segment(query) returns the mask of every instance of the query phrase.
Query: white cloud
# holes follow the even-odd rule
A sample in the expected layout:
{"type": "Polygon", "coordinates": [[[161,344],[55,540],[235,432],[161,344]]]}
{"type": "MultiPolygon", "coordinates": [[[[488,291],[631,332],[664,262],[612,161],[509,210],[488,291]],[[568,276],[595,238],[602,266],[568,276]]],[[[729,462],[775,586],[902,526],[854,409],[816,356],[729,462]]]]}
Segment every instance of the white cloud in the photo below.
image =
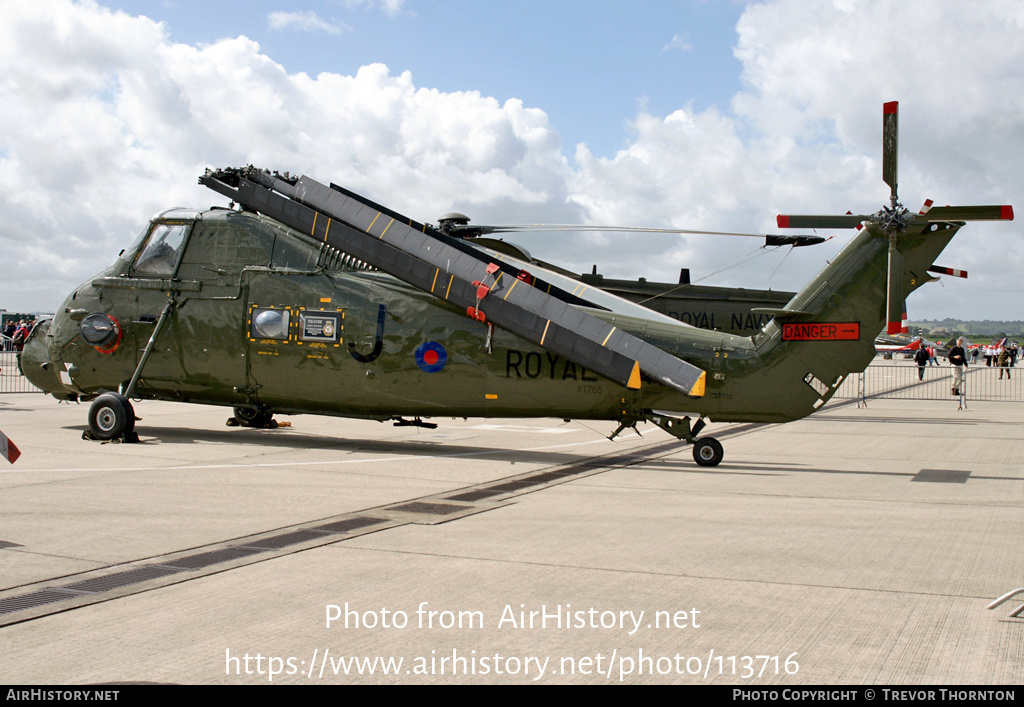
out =
{"type": "Polygon", "coordinates": [[[45,0],[30,8],[12,5],[0,32],[0,99],[4,104],[5,129],[0,136],[0,276],[5,285],[6,308],[54,308],[71,288],[108,264],[153,212],[175,205],[203,206],[223,200],[195,184],[205,167],[253,163],[342,183],[420,219],[432,220],[451,208],[480,209],[497,204],[560,213],[562,221],[577,218],[566,205],[567,166],[558,137],[544,113],[511,99],[503,104],[474,92],[447,93],[416,87],[409,72],[394,76],[382,65],[365,66],[353,76],[290,74],[260,51],[258,44],[241,36],[198,47],[170,42],[161,25],[89,4],[45,0]]]}
{"type": "Polygon", "coordinates": [[[675,50],[687,52],[693,49],[692,45],[688,41],[687,37],[684,33],[683,35],[674,35],[670,42],[663,47],[662,51],[666,51],[675,50]]]}
{"type": "Polygon", "coordinates": [[[403,14],[411,14],[404,9],[405,0],[339,0],[342,4],[351,9],[363,8],[372,9],[379,8],[389,16],[393,18],[403,14]]]}
{"type": "MultiPolygon", "coordinates": [[[[868,2],[820,3],[812,13],[802,0],[780,0],[749,6],[739,24],[735,54],[743,63],[744,90],[733,99],[731,116],[685,108],[662,118],[641,113],[632,124],[636,134],[630,146],[611,158],[598,158],[578,147],[572,197],[595,219],[619,223],[643,221],[718,229],[775,232],[775,213],[875,212],[888,201],[888,189],[881,179],[881,103],[900,100],[900,197],[913,210],[929,196],[941,204],[1023,203],[1024,180],[1018,168],[1024,157],[1024,48],[1019,39],[1024,20],[1024,6],[1010,1],[987,3],[968,12],[957,2],[868,2]]],[[[1024,240],[1015,224],[970,224],[942,255],[940,264],[971,269],[971,281],[928,286],[910,299],[911,315],[1019,318],[1017,273],[1024,271],[1024,240]]],[[[780,268],[774,287],[796,288],[835,246],[831,245],[794,252],[780,268]]],[[[706,273],[737,257],[739,249],[687,238],[691,268],[706,273]]],[[[756,265],[722,274],[716,283],[764,287],[764,273],[775,266],[756,265]]],[[[669,246],[661,244],[663,252],[639,268],[631,257],[610,260],[629,264],[618,271],[624,276],[657,271],[669,246]]]]}
{"type": "MultiPolygon", "coordinates": [[[[252,163],[334,181],[422,221],[452,210],[467,211],[476,222],[581,222],[775,232],[775,213],[875,211],[888,199],[879,164],[882,101],[901,100],[900,195],[913,208],[926,197],[951,203],[1023,203],[1024,121],[1024,45],[1017,41],[1024,23],[1024,6],[995,0],[964,12],[956,1],[824,3],[812,14],[800,0],[750,4],[739,24],[735,54],[742,62],[744,87],[727,111],[682,106],[665,117],[642,112],[632,119],[629,146],[611,157],[596,156],[582,144],[567,159],[557,130],[544,111],[511,99],[417,87],[411,74],[369,64],[353,74],[290,74],[245,36],[196,47],[173,42],[162,25],[85,2],[44,0],[31,4],[5,2],[0,35],[0,90],[5,128],[0,134],[0,272],[6,308],[54,308],[70,288],[107,264],[153,212],[174,205],[204,206],[221,200],[194,182],[206,167],[252,163]]],[[[940,264],[971,270],[970,284],[930,285],[910,300],[911,316],[944,315],[1018,318],[1019,273],[1024,271],[1024,241],[1014,224],[970,224],[945,252],[940,264]]],[[[701,237],[594,236],[579,238],[521,237],[535,255],[583,272],[596,262],[607,276],[674,279],[682,266],[699,278],[755,250],[756,243],[725,243],[701,237]]],[[[792,289],[804,282],[845,239],[717,274],[714,284],[792,289]]]]}
{"type": "Polygon", "coordinates": [[[306,32],[314,32],[321,31],[336,35],[352,30],[348,25],[329,22],[319,17],[313,10],[291,12],[279,11],[271,12],[268,16],[268,25],[271,29],[278,30],[289,29],[306,32]]]}

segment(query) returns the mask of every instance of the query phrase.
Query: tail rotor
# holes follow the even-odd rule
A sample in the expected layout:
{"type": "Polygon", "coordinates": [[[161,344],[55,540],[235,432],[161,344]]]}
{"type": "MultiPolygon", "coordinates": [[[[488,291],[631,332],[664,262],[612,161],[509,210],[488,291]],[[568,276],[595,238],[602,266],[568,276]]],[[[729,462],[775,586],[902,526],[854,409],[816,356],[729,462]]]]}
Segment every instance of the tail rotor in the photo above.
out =
{"type": "Polygon", "coordinates": [[[873,225],[889,239],[886,306],[888,334],[897,334],[902,329],[905,312],[903,287],[906,277],[902,253],[898,247],[910,227],[925,224],[993,220],[1013,220],[1012,205],[982,206],[952,206],[934,207],[929,199],[919,213],[913,214],[900,203],[898,195],[898,101],[883,103],[882,158],[882,179],[890,188],[890,204],[873,215],[779,215],[776,220],[779,228],[841,229],[846,228],[861,228],[863,224],[873,225]]]}

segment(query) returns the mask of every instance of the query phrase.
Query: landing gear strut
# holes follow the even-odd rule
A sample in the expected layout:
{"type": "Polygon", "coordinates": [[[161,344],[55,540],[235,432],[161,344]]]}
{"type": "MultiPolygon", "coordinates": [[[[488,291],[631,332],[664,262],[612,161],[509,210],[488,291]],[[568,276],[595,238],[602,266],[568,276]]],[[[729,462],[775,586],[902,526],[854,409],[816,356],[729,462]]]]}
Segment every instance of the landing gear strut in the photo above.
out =
{"type": "Polygon", "coordinates": [[[174,297],[169,294],[169,298],[142,354],[129,383],[122,388],[122,393],[110,392],[98,396],[90,407],[88,418],[89,432],[83,434],[83,438],[89,438],[104,441],[119,439],[123,442],[139,442],[138,436],[134,431],[136,418],[133,407],[129,400],[141,376],[142,371],[154,347],[155,342],[163,326],[175,305],[174,297]]]}
{"type": "MultiPolygon", "coordinates": [[[[673,436],[689,444],[693,444],[693,458],[699,466],[716,466],[721,463],[724,456],[723,446],[718,440],[712,437],[704,437],[696,440],[696,435],[707,425],[702,417],[690,426],[691,420],[688,416],[681,418],[647,411],[643,414],[643,419],[656,425],[673,436]]],[[[634,428],[639,419],[630,417],[621,421],[619,426],[608,439],[612,439],[626,428],[634,428]]]]}

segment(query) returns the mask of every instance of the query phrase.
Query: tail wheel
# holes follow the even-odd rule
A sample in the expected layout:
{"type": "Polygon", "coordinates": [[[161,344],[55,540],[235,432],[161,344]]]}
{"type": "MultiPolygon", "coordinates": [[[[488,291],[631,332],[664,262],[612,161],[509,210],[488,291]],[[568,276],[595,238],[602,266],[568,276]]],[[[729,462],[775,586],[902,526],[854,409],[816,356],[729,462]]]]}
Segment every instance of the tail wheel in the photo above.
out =
{"type": "Polygon", "coordinates": [[[105,393],[97,398],[90,407],[88,419],[90,430],[96,439],[105,440],[117,439],[134,430],[136,420],[133,407],[128,399],[118,393],[105,393]]]}
{"type": "Polygon", "coordinates": [[[705,437],[695,441],[693,449],[693,457],[697,464],[701,466],[717,466],[722,460],[724,456],[724,451],[723,447],[719,441],[712,437],[705,437]]]}

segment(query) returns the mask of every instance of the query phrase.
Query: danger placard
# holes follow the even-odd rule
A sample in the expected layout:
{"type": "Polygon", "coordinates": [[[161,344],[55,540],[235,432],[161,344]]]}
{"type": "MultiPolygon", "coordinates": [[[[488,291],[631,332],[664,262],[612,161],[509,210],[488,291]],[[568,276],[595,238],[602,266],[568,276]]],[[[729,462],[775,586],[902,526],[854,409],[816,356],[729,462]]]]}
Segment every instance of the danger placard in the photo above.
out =
{"type": "Polygon", "coordinates": [[[783,324],[782,333],[782,339],[788,341],[824,341],[859,340],[859,322],[831,323],[825,323],[803,322],[804,323],[789,323],[783,324]]]}

